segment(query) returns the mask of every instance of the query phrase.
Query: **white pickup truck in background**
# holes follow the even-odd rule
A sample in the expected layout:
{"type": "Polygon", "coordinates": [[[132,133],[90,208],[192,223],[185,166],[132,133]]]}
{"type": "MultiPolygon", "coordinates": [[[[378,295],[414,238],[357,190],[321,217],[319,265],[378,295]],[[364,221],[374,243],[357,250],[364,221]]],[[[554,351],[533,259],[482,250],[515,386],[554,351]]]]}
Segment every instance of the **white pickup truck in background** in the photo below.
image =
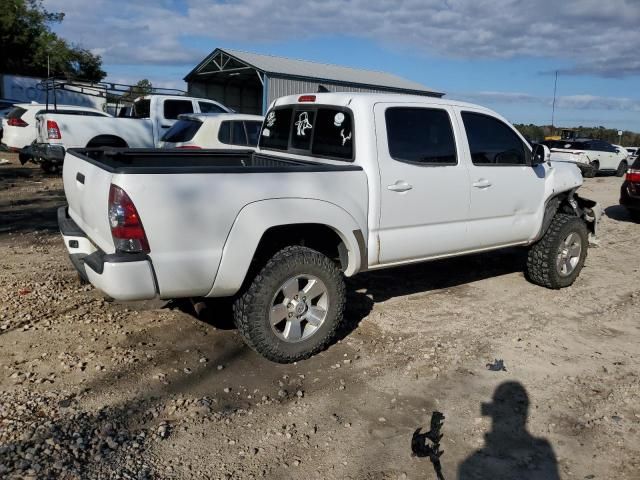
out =
{"type": "Polygon", "coordinates": [[[179,115],[187,113],[230,113],[230,109],[212,100],[182,96],[162,95],[150,95],[135,99],[130,117],[86,117],[80,118],[62,113],[43,113],[36,116],[37,140],[31,147],[32,160],[42,165],[45,169],[50,171],[60,167],[64,159],[66,148],[89,148],[105,146],[115,147],[148,148],[158,147],[164,133],[170,129],[177,120],[179,115]]]}
{"type": "Polygon", "coordinates": [[[317,353],[332,342],[342,318],[346,299],[344,278],[365,271],[513,246],[529,248],[525,274],[534,283],[553,289],[572,285],[586,260],[589,234],[595,234],[600,207],[575,193],[584,180],[575,164],[549,162],[548,149],[539,144],[533,150],[519,132],[495,112],[479,106],[436,98],[388,94],[322,93],[276,99],[265,118],[257,152],[178,150],[137,151],[96,149],[67,151],[62,176],[68,205],[58,212],[59,225],[71,259],[81,275],[112,298],[127,300],[188,297],[233,297],[235,323],[249,346],[275,362],[293,362],[317,353]]]}

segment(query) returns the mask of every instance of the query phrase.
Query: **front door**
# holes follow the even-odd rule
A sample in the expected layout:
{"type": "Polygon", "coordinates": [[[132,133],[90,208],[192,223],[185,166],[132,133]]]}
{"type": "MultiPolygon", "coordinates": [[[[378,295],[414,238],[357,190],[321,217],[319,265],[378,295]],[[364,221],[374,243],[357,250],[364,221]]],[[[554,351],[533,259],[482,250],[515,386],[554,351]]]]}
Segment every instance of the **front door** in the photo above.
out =
{"type": "Polygon", "coordinates": [[[470,196],[469,235],[472,239],[476,248],[488,248],[527,241],[537,233],[544,207],[545,185],[545,178],[548,174],[548,167],[546,163],[534,167],[530,166],[531,153],[529,147],[513,129],[498,118],[478,112],[462,111],[461,118],[468,142],[465,151],[465,156],[469,156],[470,196]]]}
{"type": "Polygon", "coordinates": [[[427,108],[421,104],[376,104],[375,111],[378,159],[380,171],[380,220],[378,234],[379,246],[378,263],[387,264],[444,255],[465,250],[468,245],[466,227],[469,205],[468,173],[466,165],[459,159],[460,141],[454,134],[451,108],[446,106],[431,106],[427,108]]]}

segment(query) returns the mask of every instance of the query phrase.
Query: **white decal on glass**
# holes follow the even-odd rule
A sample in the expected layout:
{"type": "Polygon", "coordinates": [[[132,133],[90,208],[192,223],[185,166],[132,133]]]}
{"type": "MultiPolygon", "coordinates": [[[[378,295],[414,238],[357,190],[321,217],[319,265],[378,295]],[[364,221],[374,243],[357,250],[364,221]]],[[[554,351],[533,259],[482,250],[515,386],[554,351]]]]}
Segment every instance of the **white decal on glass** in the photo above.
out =
{"type": "Polygon", "coordinates": [[[298,121],[294,123],[297,127],[297,136],[305,136],[305,130],[313,128],[312,124],[309,122],[308,115],[308,111],[300,113],[298,121]]]}

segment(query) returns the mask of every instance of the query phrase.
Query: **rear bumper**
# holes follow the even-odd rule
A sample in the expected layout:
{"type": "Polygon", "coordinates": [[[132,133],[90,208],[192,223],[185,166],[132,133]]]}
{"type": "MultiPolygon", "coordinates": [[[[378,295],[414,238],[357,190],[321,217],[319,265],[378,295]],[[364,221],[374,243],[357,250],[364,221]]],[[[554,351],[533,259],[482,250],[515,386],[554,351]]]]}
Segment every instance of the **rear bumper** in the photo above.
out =
{"type": "Polygon", "coordinates": [[[640,210],[640,189],[634,185],[632,185],[626,180],[621,187],[620,204],[624,206],[630,210],[640,210]]]}
{"type": "Polygon", "coordinates": [[[61,145],[53,145],[45,143],[35,143],[30,146],[32,160],[37,163],[50,162],[48,163],[59,165],[63,163],[65,152],[65,148],[61,145]]]}
{"type": "Polygon", "coordinates": [[[58,211],[58,224],[72,263],[79,273],[81,277],[112,298],[119,300],[143,300],[155,298],[157,294],[156,282],[151,259],[145,253],[123,253],[119,252],[108,254],[97,248],[75,222],[69,216],[66,207],[60,207],[58,211]]]}

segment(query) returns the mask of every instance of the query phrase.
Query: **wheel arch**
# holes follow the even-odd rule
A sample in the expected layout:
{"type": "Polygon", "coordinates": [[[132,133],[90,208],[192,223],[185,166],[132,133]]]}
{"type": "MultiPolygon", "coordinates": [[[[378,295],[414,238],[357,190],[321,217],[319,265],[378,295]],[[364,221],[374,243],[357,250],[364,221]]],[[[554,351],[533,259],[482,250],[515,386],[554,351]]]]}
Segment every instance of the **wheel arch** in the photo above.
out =
{"type": "Polygon", "coordinates": [[[596,235],[597,224],[600,217],[600,212],[597,207],[597,203],[591,200],[583,198],[576,194],[576,188],[565,192],[561,192],[548,199],[545,206],[545,211],[541,227],[533,242],[536,242],[542,238],[547,231],[557,212],[561,213],[572,214],[584,220],[590,233],[596,235]]]}
{"type": "Polygon", "coordinates": [[[93,148],[105,146],[119,148],[128,148],[128,145],[126,141],[120,137],[116,135],[110,135],[107,134],[103,135],[98,135],[94,137],[87,143],[86,148],[93,148]]]}
{"type": "Polygon", "coordinates": [[[350,276],[367,268],[367,255],[365,241],[366,235],[362,228],[350,214],[340,207],[332,203],[320,200],[308,199],[272,199],[252,203],[244,207],[237,216],[223,248],[220,264],[211,290],[207,296],[212,297],[229,296],[235,294],[242,286],[252,266],[257,267],[279,249],[293,245],[304,245],[313,248],[338,261],[346,275],[350,276]]]}

